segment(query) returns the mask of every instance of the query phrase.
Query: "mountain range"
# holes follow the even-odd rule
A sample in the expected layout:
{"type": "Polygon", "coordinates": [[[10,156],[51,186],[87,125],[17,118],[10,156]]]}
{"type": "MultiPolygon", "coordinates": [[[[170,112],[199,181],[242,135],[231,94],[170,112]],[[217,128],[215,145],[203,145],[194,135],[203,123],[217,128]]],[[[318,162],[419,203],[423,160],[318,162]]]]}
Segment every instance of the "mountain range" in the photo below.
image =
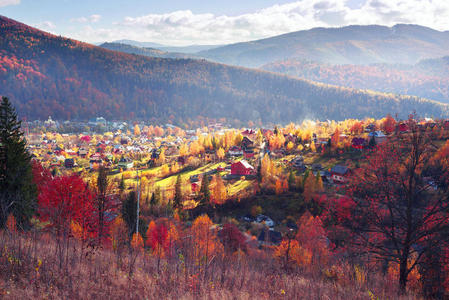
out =
{"type": "Polygon", "coordinates": [[[177,46],[169,46],[157,43],[151,42],[141,42],[132,40],[128,40],[124,39],[125,40],[117,40],[110,43],[115,44],[125,44],[137,47],[146,48],[155,48],[162,51],[167,52],[187,53],[190,54],[195,53],[200,51],[204,51],[208,50],[222,46],[223,45],[199,45],[177,46]]]}
{"type": "Polygon", "coordinates": [[[146,56],[152,57],[171,58],[200,58],[192,54],[186,52],[182,53],[183,52],[170,52],[162,50],[158,48],[144,47],[139,47],[124,43],[118,43],[112,42],[114,43],[104,43],[99,45],[100,47],[111,50],[116,51],[146,56]]]}
{"type": "Polygon", "coordinates": [[[449,116],[449,106],[433,101],[411,96],[399,96],[322,84],[265,71],[229,66],[200,59],[176,59],[143,56],[114,51],[47,33],[0,15],[0,94],[11,98],[21,116],[25,116],[29,119],[44,119],[50,115],[57,119],[85,120],[95,116],[103,116],[110,119],[123,120],[143,119],[158,122],[172,121],[180,124],[203,117],[239,122],[258,121],[262,124],[301,121],[306,118],[332,119],[381,117],[389,113],[405,117],[415,109],[421,116],[445,117],[449,116]]]}
{"type": "Polygon", "coordinates": [[[423,59],[441,57],[449,55],[449,31],[440,32],[424,26],[399,24],[392,27],[388,27],[376,25],[366,26],[355,25],[338,28],[318,28],[290,33],[265,39],[228,45],[199,52],[195,54],[208,59],[227,64],[249,67],[258,67],[276,61],[290,59],[302,59],[333,64],[358,64],[389,63],[414,64],[423,59]]]}

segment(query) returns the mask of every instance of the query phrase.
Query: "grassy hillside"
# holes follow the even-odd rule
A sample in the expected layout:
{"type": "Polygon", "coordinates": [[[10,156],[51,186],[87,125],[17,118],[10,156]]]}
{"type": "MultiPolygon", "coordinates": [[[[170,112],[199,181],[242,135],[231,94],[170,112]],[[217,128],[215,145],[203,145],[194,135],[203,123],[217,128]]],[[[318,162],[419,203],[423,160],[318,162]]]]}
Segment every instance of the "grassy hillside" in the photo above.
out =
{"type": "Polygon", "coordinates": [[[0,17],[0,94],[11,98],[20,115],[33,119],[44,119],[50,115],[57,119],[87,119],[100,115],[110,119],[141,119],[159,121],[174,120],[179,123],[202,116],[212,118],[223,118],[245,122],[249,120],[258,121],[262,123],[300,121],[305,118],[336,119],[374,117],[381,117],[388,113],[398,114],[404,118],[415,109],[422,116],[448,117],[448,106],[439,103],[418,98],[368,92],[319,84],[262,71],[227,66],[202,60],[153,58],[116,52],[46,33],[4,17],[0,17]]]}

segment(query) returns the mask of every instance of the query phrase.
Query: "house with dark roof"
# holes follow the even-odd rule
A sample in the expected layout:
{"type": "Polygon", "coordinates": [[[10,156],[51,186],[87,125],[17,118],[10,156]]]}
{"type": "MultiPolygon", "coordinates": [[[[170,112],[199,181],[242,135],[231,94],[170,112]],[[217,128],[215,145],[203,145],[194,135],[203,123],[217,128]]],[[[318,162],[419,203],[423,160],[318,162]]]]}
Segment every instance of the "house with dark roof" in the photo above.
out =
{"type": "Polygon", "coordinates": [[[343,184],[347,182],[348,182],[349,176],[351,173],[351,169],[346,166],[341,165],[337,165],[333,167],[332,167],[330,171],[331,179],[334,183],[338,183],[343,184]]]}
{"type": "Polygon", "coordinates": [[[282,239],[282,235],[280,232],[269,229],[268,230],[264,228],[260,233],[258,237],[258,238],[259,245],[278,245],[281,243],[282,239]]]}

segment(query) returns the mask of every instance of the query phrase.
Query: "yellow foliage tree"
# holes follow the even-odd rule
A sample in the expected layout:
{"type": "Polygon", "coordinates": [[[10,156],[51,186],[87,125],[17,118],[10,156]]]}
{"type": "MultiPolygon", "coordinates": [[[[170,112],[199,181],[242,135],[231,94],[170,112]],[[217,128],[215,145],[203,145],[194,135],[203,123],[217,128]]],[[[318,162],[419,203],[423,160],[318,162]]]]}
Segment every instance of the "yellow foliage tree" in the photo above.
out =
{"type": "Polygon", "coordinates": [[[141,131],[139,126],[137,123],[134,127],[134,135],[137,136],[141,135],[141,131]]]}
{"type": "Polygon", "coordinates": [[[131,245],[134,250],[143,251],[144,243],[142,236],[141,237],[140,233],[134,233],[132,236],[131,245]]]}
{"type": "Polygon", "coordinates": [[[206,265],[208,265],[211,259],[215,256],[223,254],[223,247],[217,237],[216,232],[213,227],[213,223],[207,215],[201,215],[195,219],[191,228],[191,233],[193,245],[196,245],[193,249],[193,257],[201,261],[206,265]]]}
{"type": "Polygon", "coordinates": [[[213,178],[210,184],[211,197],[211,201],[215,204],[219,204],[218,205],[222,204],[226,201],[227,195],[226,187],[225,186],[223,180],[219,174],[216,174],[213,178]]]}
{"type": "Polygon", "coordinates": [[[186,144],[182,144],[180,147],[179,151],[179,155],[182,156],[187,156],[189,153],[189,149],[187,145],[186,144]]]}
{"type": "Polygon", "coordinates": [[[225,153],[224,149],[220,147],[217,151],[217,156],[220,161],[223,160],[224,156],[225,158],[225,153]]]}

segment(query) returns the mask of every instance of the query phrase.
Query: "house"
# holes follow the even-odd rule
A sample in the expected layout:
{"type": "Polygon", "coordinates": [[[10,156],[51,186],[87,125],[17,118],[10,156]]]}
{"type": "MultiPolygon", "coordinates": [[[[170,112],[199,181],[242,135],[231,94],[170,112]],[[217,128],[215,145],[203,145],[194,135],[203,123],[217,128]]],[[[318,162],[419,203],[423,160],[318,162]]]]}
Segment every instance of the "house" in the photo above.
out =
{"type": "Polygon", "coordinates": [[[303,173],[306,169],[304,162],[304,159],[301,155],[296,157],[291,161],[292,167],[293,167],[298,170],[299,173],[303,173]]]}
{"type": "Polygon", "coordinates": [[[78,152],[78,155],[83,158],[85,158],[87,156],[88,152],[87,148],[80,148],[78,152]]]}
{"type": "Polygon", "coordinates": [[[259,214],[256,218],[256,222],[259,223],[264,223],[269,227],[274,227],[275,223],[271,218],[265,215],[259,214]]]}
{"type": "Polygon", "coordinates": [[[192,193],[196,193],[200,191],[200,186],[199,182],[195,182],[191,183],[191,189],[192,193]]]}
{"type": "Polygon", "coordinates": [[[65,158],[64,164],[65,168],[73,168],[75,166],[75,162],[73,158],[67,158],[66,160],[65,158]]]}
{"type": "Polygon", "coordinates": [[[360,150],[364,149],[368,144],[367,140],[363,138],[357,137],[356,137],[352,139],[352,143],[351,143],[352,148],[360,150]]]}
{"type": "Polygon", "coordinates": [[[102,165],[103,162],[100,155],[99,154],[96,154],[92,155],[89,161],[90,167],[92,169],[101,165],[102,165]]]}
{"type": "Polygon", "coordinates": [[[231,156],[242,156],[243,154],[243,152],[241,148],[237,146],[235,146],[231,147],[228,151],[228,154],[231,156]]]}
{"type": "Polygon", "coordinates": [[[134,165],[132,160],[131,159],[122,157],[119,161],[118,163],[118,167],[125,170],[133,168],[134,165]]]}
{"type": "Polygon", "coordinates": [[[342,184],[347,182],[351,171],[350,170],[347,166],[339,165],[335,165],[337,166],[332,167],[330,171],[331,179],[334,183],[340,183],[342,184]]]}
{"type": "Polygon", "coordinates": [[[403,133],[408,131],[409,129],[408,125],[404,122],[402,122],[398,124],[397,128],[400,133],[403,133]]]}
{"type": "Polygon", "coordinates": [[[245,159],[247,159],[254,158],[255,154],[254,155],[254,150],[250,149],[247,149],[243,150],[243,155],[245,159]]]}
{"type": "Polygon", "coordinates": [[[253,148],[254,142],[252,140],[245,136],[242,140],[241,144],[243,149],[248,149],[253,148]]]}
{"type": "Polygon", "coordinates": [[[376,144],[380,144],[386,141],[387,140],[387,136],[381,131],[375,131],[370,133],[369,132],[369,137],[372,138],[374,137],[376,144]]]}
{"type": "Polygon", "coordinates": [[[245,160],[241,160],[237,162],[236,162],[231,165],[231,175],[237,175],[242,176],[249,175],[253,175],[255,174],[255,170],[253,166],[252,166],[245,160]]]}
{"type": "Polygon", "coordinates": [[[365,127],[364,131],[367,132],[371,132],[376,130],[376,125],[374,124],[369,124],[365,127]]]}
{"type": "Polygon", "coordinates": [[[278,245],[281,243],[282,239],[282,235],[280,232],[269,229],[270,230],[263,229],[259,235],[258,237],[258,241],[260,245],[278,245]]]}
{"type": "Polygon", "coordinates": [[[247,129],[240,134],[243,134],[241,135],[245,137],[249,137],[251,138],[255,136],[257,135],[255,134],[257,134],[255,130],[251,129],[247,129]]]}

